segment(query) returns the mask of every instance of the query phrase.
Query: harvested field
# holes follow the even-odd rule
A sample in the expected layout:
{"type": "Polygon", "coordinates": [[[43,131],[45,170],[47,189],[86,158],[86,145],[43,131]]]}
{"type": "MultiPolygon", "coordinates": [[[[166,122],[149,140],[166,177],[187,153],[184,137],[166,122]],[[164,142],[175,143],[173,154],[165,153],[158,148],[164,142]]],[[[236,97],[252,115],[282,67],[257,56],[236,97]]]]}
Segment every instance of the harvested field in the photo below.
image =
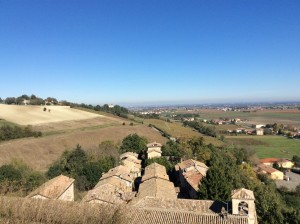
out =
{"type": "Polygon", "coordinates": [[[157,132],[150,128],[143,125],[139,125],[129,126],[128,124],[124,126],[120,124],[115,124],[112,126],[97,126],[89,129],[89,128],[78,129],[70,131],[63,130],[60,132],[40,138],[32,138],[20,139],[4,142],[0,146],[0,165],[8,163],[14,158],[22,160],[31,167],[37,170],[43,171],[47,170],[50,164],[54,161],[59,158],[63,151],[67,149],[71,149],[75,148],[77,144],[81,145],[84,150],[93,149],[99,145],[103,141],[110,140],[115,142],[120,145],[123,138],[130,134],[136,133],[147,138],[150,141],[155,141],[164,143],[168,140],[163,137],[157,132]]]}
{"type": "Polygon", "coordinates": [[[0,104],[0,119],[1,119],[21,125],[35,125],[48,123],[53,122],[58,122],[72,120],[81,120],[93,118],[102,116],[97,114],[96,114],[74,109],[66,106],[34,106],[14,105],[10,105],[0,104]],[[44,109],[45,108],[48,110],[44,111],[44,109]]]}

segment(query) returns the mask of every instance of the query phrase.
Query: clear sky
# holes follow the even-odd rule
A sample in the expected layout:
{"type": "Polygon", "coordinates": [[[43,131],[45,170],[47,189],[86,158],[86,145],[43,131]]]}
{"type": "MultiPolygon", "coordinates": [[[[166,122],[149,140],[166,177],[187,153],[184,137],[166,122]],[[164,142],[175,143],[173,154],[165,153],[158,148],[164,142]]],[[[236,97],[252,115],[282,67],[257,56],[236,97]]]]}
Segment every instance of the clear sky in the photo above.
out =
{"type": "Polygon", "coordinates": [[[300,100],[300,0],[294,0],[225,0],[113,0],[0,0],[0,97],[17,96],[24,94],[35,94],[42,97],[52,96],[60,100],[97,104],[112,103],[126,104],[131,103],[193,103],[300,100]]]}

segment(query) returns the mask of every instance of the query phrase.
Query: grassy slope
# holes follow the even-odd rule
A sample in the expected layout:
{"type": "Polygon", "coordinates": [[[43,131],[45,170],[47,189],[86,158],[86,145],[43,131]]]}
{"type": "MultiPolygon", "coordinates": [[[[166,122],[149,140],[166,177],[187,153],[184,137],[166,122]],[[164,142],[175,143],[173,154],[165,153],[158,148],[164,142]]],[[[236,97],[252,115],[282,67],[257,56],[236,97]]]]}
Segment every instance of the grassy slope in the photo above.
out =
{"type": "Polygon", "coordinates": [[[48,166],[59,157],[64,150],[74,148],[78,143],[85,149],[95,149],[102,141],[109,140],[113,141],[118,144],[120,144],[123,138],[130,134],[136,133],[147,138],[150,141],[157,141],[162,143],[166,143],[166,138],[164,138],[156,131],[144,125],[136,125],[132,126],[119,124],[119,125],[96,127],[94,126],[82,128],[75,130],[54,131],[46,136],[39,138],[27,138],[8,141],[0,143],[0,165],[8,163],[14,158],[22,160],[31,167],[37,170],[43,171],[47,170],[48,166]]]}
{"type": "Polygon", "coordinates": [[[248,146],[253,147],[256,151],[258,157],[261,158],[273,157],[286,158],[292,158],[293,155],[300,155],[300,140],[295,140],[280,136],[229,136],[225,138],[228,143],[233,143],[237,144],[241,146],[248,146]]]}
{"type": "Polygon", "coordinates": [[[205,141],[207,144],[211,143],[217,146],[221,146],[223,143],[215,138],[207,136],[204,135],[198,132],[191,129],[192,128],[182,126],[182,124],[176,122],[172,122],[172,123],[161,120],[155,119],[145,119],[144,122],[145,126],[146,125],[152,124],[171,135],[172,136],[177,138],[180,137],[190,138],[195,137],[204,137],[205,141]]]}

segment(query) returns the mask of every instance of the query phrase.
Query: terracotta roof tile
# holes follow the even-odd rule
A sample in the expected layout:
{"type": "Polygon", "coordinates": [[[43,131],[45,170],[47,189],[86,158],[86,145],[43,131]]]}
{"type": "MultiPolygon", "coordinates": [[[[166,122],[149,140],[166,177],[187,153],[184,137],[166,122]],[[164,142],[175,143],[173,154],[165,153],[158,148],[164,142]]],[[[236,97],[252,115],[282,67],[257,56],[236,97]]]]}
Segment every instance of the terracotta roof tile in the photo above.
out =
{"type": "Polygon", "coordinates": [[[178,165],[180,169],[184,169],[194,166],[199,166],[205,168],[207,168],[208,170],[208,168],[204,163],[191,159],[183,161],[180,163],[176,165],[178,165]]]}
{"type": "Polygon", "coordinates": [[[260,164],[256,166],[260,169],[258,170],[260,170],[265,172],[269,174],[271,174],[275,172],[282,172],[269,166],[267,166],[263,164],[260,164]]]}
{"type": "Polygon", "coordinates": [[[260,163],[274,163],[278,161],[278,159],[276,158],[263,158],[265,159],[260,159],[260,163]]]}
{"type": "Polygon", "coordinates": [[[196,170],[190,170],[192,171],[184,172],[183,175],[184,177],[189,184],[190,185],[197,191],[198,191],[199,187],[199,185],[203,177],[203,175],[196,170]]]}

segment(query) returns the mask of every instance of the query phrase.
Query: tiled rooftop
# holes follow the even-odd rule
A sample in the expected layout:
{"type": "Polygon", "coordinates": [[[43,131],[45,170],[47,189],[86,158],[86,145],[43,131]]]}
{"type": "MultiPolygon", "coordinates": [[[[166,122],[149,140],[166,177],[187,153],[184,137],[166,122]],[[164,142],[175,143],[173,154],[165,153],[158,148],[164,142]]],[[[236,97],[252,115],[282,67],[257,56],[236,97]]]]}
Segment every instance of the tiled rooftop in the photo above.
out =
{"type": "Polygon", "coordinates": [[[32,197],[36,195],[40,195],[50,199],[57,199],[72,185],[75,180],[66,176],[62,175],[60,175],[48,181],[42,185],[26,197],[32,197]]]}
{"type": "Polygon", "coordinates": [[[109,170],[107,173],[103,174],[100,180],[103,180],[107,178],[115,176],[128,181],[132,182],[133,180],[133,176],[130,175],[130,169],[128,167],[121,165],[118,166],[109,170]]]}
{"type": "Polygon", "coordinates": [[[148,196],[152,197],[170,199],[176,199],[177,197],[177,195],[175,191],[174,184],[168,180],[156,178],[152,178],[140,184],[137,196],[140,200],[141,199],[148,196]]]}
{"type": "Polygon", "coordinates": [[[194,166],[198,166],[208,169],[208,168],[204,163],[191,159],[183,161],[180,163],[176,165],[180,166],[178,167],[183,170],[184,169],[194,166]]]}
{"type": "Polygon", "coordinates": [[[159,178],[164,179],[168,181],[169,181],[169,177],[166,172],[166,168],[163,166],[157,163],[152,163],[152,164],[146,167],[145,169],[145,173],[143,177],[142,176],[142,181],[145,181],[152,178],[159,178]]]}

